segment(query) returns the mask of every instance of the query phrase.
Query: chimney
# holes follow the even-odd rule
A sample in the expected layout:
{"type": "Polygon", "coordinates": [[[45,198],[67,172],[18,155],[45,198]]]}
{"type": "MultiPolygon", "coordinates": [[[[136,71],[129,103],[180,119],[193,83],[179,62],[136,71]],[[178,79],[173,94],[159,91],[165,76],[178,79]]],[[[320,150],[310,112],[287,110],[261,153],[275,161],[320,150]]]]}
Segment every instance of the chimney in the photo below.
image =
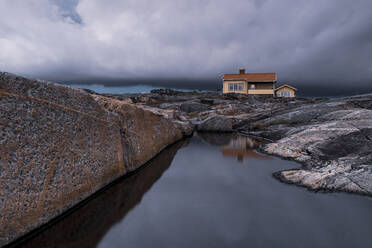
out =
{"type": "Polygon", "coordinates": [[[245,69],[240,69],[239,72],[239,74],[245,74],[245,69]]]}

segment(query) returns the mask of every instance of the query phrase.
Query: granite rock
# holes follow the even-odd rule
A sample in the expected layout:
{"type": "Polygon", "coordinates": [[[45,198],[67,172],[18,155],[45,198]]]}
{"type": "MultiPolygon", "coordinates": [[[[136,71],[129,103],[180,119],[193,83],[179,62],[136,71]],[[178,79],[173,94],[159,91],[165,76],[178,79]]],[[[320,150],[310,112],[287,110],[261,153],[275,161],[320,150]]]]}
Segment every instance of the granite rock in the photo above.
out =
{"type": "Polygon", "coordinates": [[[181,110],[187,113],[195,112],[199,112],[208,110],[209,109],[208,106],[207,106],[203,104],[192,102],[185,102],[187,103],[182,103],[180,107],[181,110]]]}
{"type": "Polygon", "coordinates": [[[134,104],[129,100],[119,100],[56,84],[29,79],[5,73],[0,73],[0,231],[0,246],[6,244],[51,220],[119,177],[138,168],[170,144],[182,138],[192,128],[186,123],[167,118],[165,113],[158,113],[134,104]]]}
{"type": "Polygon", "coordinates": [[[233,119],[232,119],[225,116],[216,115],[208,117],[204,120],[198,125],[197,124],[197,129],[198,131],[221,132],[232,132],[233,130],[233,119]]]}
{"type": "MultiPolygon", "coordinates": [[[[372,157],[370,153],[372,149],[372,120],[371,122],[372,111],[368,109],[355,108],[354,104],[358,101],[354,99],[352,107],[347,101],[342,109],[331,107],[319,108],[315,111],[319,113],[316,118],[301,122],[296,119],[294,123],[268,127],[266,131],[256,132],[256,134],[272,138],[273,142],[268,144],[263,147],[264,152],[295,160],[299,162],[303,165],[300,169],[282,171],[274,174],[274,176],[284,182],[291,183],[306,187],[312,190],[340,191],[372,195],[372,157]]],[[[302,110],[304,111],[300,114],[304,116],[315,112],[310,107],[302,110]]],[[[332,100],[324,105],[331,104],[336,100],[332,100]]],[[[364,98],[364,104],[369,107],[364,98]]]]}

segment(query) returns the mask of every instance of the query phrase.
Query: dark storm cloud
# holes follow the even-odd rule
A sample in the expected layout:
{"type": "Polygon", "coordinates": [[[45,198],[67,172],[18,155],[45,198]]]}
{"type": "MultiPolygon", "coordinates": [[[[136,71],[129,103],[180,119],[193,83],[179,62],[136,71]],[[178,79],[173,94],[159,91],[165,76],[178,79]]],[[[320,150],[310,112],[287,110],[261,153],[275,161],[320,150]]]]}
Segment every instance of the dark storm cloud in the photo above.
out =
{"type": "Polygon", "coordinates": [[[297,86],[306,84],[335,86],[367,88],[372,82],[372,19],[371,15],[372,1],[368,0],[295,0],[237,0],[233,1],[217,0],[161,0],[157,1],[143,0],[114,0],[110,1],[90,0],[26,0],[0,1],[0,8],[6,10],[0,17],[0,70],[60,80],[103,78],[110,79],[137,79],[163,81],[170,78],[199,79],[187,85],[212,85],[219,80],[223,73],[234,72],[239,68],[244,67],[251,72],[260,72],[273,71],[278,72],[279,80],[294,82],[297,86]]]}

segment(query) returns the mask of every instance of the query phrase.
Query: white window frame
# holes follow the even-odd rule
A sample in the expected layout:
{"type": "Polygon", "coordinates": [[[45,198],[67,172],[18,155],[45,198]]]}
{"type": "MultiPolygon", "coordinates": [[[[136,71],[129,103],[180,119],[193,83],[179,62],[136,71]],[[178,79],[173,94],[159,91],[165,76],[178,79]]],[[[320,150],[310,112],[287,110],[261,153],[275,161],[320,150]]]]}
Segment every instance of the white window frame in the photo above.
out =
{"type": "Polygon", "coordinates": [[[236,91],[243,91],[244,87],[243,83],[229,83],[228,87],[229,91],[235,92],[236,91]]]}
{"type": "Polygon", "coordinates": [[[290,97],[291,95],[290,91],[281,91],[280,94],[281,97],[290,97]]]}

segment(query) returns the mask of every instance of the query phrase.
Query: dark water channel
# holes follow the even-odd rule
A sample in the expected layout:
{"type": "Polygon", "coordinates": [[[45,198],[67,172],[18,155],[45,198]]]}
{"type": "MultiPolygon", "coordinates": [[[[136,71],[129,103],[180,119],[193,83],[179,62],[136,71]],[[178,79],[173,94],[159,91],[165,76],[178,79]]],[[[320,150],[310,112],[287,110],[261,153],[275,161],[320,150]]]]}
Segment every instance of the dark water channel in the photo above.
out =
{"type": "Polygon", "coordinates": [[[273,172],[285,169],[299,167],[296,163],[259,154],[252,149],[257,144],[249,138],[227,135],[200,134],[187,141],[178,143],[164,151],[139,172],[117,183],[79,209],[20,246],[22,247],[188,247],[354,247],[372,247],[372,198],[342,193],[315,193],[302,188],[281,183],[272,177],[273,172]]]}

